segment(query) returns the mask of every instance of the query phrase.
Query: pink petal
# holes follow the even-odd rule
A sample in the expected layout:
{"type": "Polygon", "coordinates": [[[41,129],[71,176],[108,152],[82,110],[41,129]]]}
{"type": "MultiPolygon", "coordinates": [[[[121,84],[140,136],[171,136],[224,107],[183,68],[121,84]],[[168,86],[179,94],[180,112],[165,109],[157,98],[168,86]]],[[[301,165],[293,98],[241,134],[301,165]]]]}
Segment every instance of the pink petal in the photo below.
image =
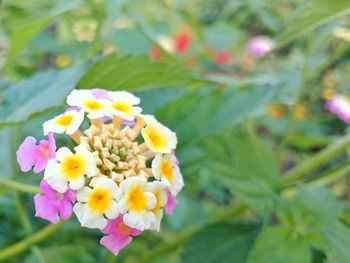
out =
{"type": "Polygon", "coordinates": [[[168,198],[167,202],[165,206],[165,209],[166,213],[171,215],[172,214],[174,209],[179,203],[173,195],[168,192],[167,195],[168,193],[168,198]]]}
{"type": "Polygon", "coordinates": [[[33,172],[37,174],[40,173],[46,168],[47,164],[47,162],[52,158],[38,158],[36,162],[34,167],[33,172]]]}
{"type": "Polygon", "coordinates": [[[69,201],[64,200],[56,202],[56,208],[60,215],[63,220],[67,220],[71,217],[73,209],[73,206],[71,202],[69,201]]]}
{"type": "Polygon", "coordinates": [[[122,123],[123,125],[132,127],[133,126],[136,124],[136,121],[131,121],[123,120],[122,123]]]}
{"type": "Polygon", "coordinates": [[[36,194],[34,197],[35,208],[36,212],[35,216],[49,221],[54,224],[57,224],[60,220],[57,211],[53,205],[52,204],[52,200],[49,198],[45,196],[39,195],[41,194],[36,194]]]}
{"type": "Polygon", "coordinates": [[[63,112],[66,113],[73,110],[75,111],[79,111],[82,109],[80,107],[76,106],[71,106],[69,107],[63,112]]]}
{"type": "Polygon", "coordinates": [[[105,99],[109,100],[108,91],[103,89],[92,89],[91,92],[95,99],[105,99]]]}
{"type": "Polygon", "coordinates": [[[38,147],[36,144],[36,140],[34,137],[28,136],[22,143],[19,147],[16,153],[17,157],[17,161],[20,167],[23,172],[27,172],[31,170],[36,161],[38,157],[38,150],[37,152],[38,147]]]}
{"type": "Polygon", "coordinates": [[[124,216],[120,215],[115,219],[111,220],[108,221],[107,226],[103,229],[100,231],[105,234],[109,234],[116,233],[119,223],[123,221],[123,217],[124,216]]]}
{"type": "Polygon", "coordinates": [[[132,242],[132,238],[128,236],[123,236],[115,235],[111,234],[102,238],[100,241],[100,243],[113,253],[115,255],[117,255],[120,251],[122,249],[132,242]]]}
{"type": "Polygon", "coordinates": [[[40,183],[40,189],[42,193],[46,195],[55,196],[57,192],[44,180],[43,179],[40,183]]]}
{"type": "Polygon", "coordinates": [[[53,132],[49,132],[48,135],[48,140],[49,156],[51,157],[55,157],[56,148],[56,144],[54,136],[54,133],[53,132]]]}

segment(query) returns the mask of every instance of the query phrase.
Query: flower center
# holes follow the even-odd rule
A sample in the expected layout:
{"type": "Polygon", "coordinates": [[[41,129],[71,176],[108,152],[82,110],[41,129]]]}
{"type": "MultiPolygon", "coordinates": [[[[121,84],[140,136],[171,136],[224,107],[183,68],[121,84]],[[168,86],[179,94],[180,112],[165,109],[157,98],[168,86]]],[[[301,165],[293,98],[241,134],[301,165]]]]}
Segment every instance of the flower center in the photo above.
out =
{"type": "Polygon", "coordinates": [[[148,132],[148,136],[153,145],[157,148],[160,147],[164,146],[165,142],[164,138],[156,131],[155,130],[151,130],[148,132]]]}
{"type": "Polygon", "coordinates": [[[121,111],[125,113],[130,114],[132,110],[132,105],[130,105],[130,104],[123,101],[118,101],[114,103],[113,102],[112,107],[116,110],[121,111]]]}
{"type": "Polygon", "coordinates": [[[93,111],[94,110],[98,110],[103,108],[104,107],[103,104],[97,101],[92,100],[88,100],[84,102],[84,106],[89,110],[93,111]]]}
{"type": "Polygon", "coordinates": [[[56,120],[56,124],[61,126],[68,127],[72,122],[74,118],[74,116],[70,114],[66,114],[61,116],[56,120]]]}
{"type": "Polygon", "coordinates": [[[128,195],[127,201],[128,199],[128,205],[130,210],[138,212],[144,210],[146,206],[146,197],[142,188],[137,186],[132,189],[128,195]]]}
{"type": "Polygon", "coordinates": [[[169,182],[172,182],[173,180],[174,175],[173,174],[173,169],[172,164],[166,161],[165,160],[162,164],[161,170],[163,175],[167,178],[169,182]]]}
{"type": "Polygon", "coordinates": [[[61,163],[61,168],[62,172],[66,177],[68,179],[77,179],[78,177],[83,175],[86,167],[85,161],[83,157],[77,154],[75,155],[67,156],[61,163]]]}
{"type": "Polygon", "coordinates": [[[101,214],[106,212],[106,210],[110,207],[112,199],[109,191],[105,189],[94,189],[91,193],[89,197],[87,202],[87,206],[93,211],[101,214]]]}
{"type": "Polygon", "coordinates": [[[39,152],[38,157],[39,155],[39,159],[44,159],[48,157],[50,152],[49,153],[49,148],[45,146],[39,146],[38,150],[39,152]]]}

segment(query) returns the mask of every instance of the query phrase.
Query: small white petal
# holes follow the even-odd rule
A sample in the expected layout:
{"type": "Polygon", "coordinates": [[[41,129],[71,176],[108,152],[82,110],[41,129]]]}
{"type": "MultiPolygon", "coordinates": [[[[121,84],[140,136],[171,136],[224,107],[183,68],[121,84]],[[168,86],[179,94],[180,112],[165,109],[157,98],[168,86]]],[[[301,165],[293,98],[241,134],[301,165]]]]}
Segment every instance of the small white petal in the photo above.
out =
{"type": "Polygon", "coordinates": [[[69,148],[65,147],[62,147],[57,150],[55,158],[60,162],[67,156],[73,155],[73,154],[69,148]]]}
{"type": "Polygon", "coordinates": [[[143,211],[145,212],[130,212],[124,215],[123,219],[124,223],[130,227],[137,229],[142,231],[146,229],[150,229],[150,228],[155,222],[155,215],[153,214],[155,213],[143,211]]]}
{"type": "Polygon", "coordinates": [[[92,189],[88,187],[84,187],[78,191],[77,194],[77,201],[80,202],[87,202],[89,196],[92,191],[92,189]]]}
{"type": "Polygon", "coordinates": [[[61,175],[59,165],[55,159],[50,159],[45,170],[44,175],[44,180],[54,189],[58,192],[63,193],[64,193],[68,190],[67,180],[61,175]]]}
{"type": "Polygon", "coordinates": [[[146,207],[149,211],[150,210],[155,208],[157,202],[156,198],[154,194],[150,192],[146,192],[144,193],[146,197],[146,207]]]}
{"type": "Polygon", "coordinates": [[[119,207],[117,202],[113,200],[111,205],[109,209],[105,212],[106,217],[109,219],[114,219],[118,217],[119,213],[119,207]]]}
{"type": "Polygon", "coordinates": [[[70,135],[74,133],[78,130],[84,119],[84,111],[82,110],[80,110],[74,117],[72,124],[67,128],[66,133],[70,135]]]}
{"type": "Polygon", "coordinates": [[[71,178],[69,181],[69,185],[72,190],[77,190],[81,189],[84,185],[85,184],[85,180],[84,176],[79,176],[79,177],[73,180],[71,178]]]}
{"type": "Polygon", "coordinates": [[[108,221],[102,216],[104,215],[97,214],[90,211],[85,204],[77,203],[74,206],[73,210],[82,226],[84,227],[91,228],[95,228],[102,229],[106,227],[108,221]]]}

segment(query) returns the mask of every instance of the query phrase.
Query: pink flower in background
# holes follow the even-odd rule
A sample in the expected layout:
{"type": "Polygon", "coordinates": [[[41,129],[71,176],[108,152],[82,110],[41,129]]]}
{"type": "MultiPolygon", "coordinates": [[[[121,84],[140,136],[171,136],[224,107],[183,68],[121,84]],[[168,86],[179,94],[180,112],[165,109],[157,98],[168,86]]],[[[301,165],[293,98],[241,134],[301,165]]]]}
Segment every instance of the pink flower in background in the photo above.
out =
{"type": "Polygon", "coordinates": [[[167,202],[165,206],[165,210],[167,214],[171,215],[173,212],[173,211],[175,208],[179,203],[175,197],[168,191],[167,194],[167,202]]]}
{"type": "Polygon", "coordinates": [[[271,39],[265,36],[256,36],[251,39],[248,45],[248,49],[251,55],[255,57],[260,57],[264,56],[272,50],[275,46],[275,42],[271,39]]]}
{"type": "Polygon", "coordinates": [[[335,114],[339,117],[338,118],[349,124],[350,124],[350,99],[347,97],[343,95],[336,95],[327,101],[325,105],[326,109],[335,114]]]}
{"type": "Polygon", "coordinates": [[[17,161],[20,167],[23,172],[27,172],[31,170],[34,165],[33,173],[38,173],[42,172],[45,168],[49,160],[55,156],[56,147],[54,135],[51,131],[48,135],[48,140],[41,140],[37,146],[35,137],[28,136],[22,143],[19,147],[16,153],[17,155],[17,161]]]}
{"type": "Polygon", "coordinates": [[[229,63],[231,59],[231,53],[229,51],[225,50],[221,50],[221,51],[216,52],[214,56],[214,61],[215,63],[220,65],[224,65],[229,63]]]}
{"type": "Polygon", "coordinates": [[[143,232],[142,231],[135,229],[132,228],[124,224],[122,214],[115,219],[113,220],[109,220],[107,225],[102,231],[102,233],[107,234],[100,241],[100,243],[108,249],[115,255],[117,255],[120,251],[122,249],[128,245],[132,241],[132,237],[130,236],[135,236],[139,235],[143,232]]]}
{"type": "Polygon", "coordinates": [[[37,194],[34,196],[35,208],[36,212],[35,216],[49,221],[54,224],[57,224],[61,219],[65,220],[69,219],[72,214],[73,208],[73,204],[76,200],[76,194],[73,190],[69,189],[63,194],[59,193],[50,187],[50,186],[46,181],[42,180],[40,184],[40,189],[43,194],[37,194]]]}

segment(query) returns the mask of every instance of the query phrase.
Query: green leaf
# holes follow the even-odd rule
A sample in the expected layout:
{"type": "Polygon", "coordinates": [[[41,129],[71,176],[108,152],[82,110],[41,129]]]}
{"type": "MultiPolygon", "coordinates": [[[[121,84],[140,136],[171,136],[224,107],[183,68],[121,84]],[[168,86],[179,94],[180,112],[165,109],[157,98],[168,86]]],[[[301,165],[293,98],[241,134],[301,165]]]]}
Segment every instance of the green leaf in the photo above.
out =
{"type": "Polygon", "coordinates": [[[124,54],[131,54],[135,55],[148,54],[150,51],[151,42],[138,30],[136,29],[117,29],[111,36],[111,41],[117,45],[118,49],[119,50],[124,54]]]}
{"type": "Polygon", "coordinates": [[[350,13],[350,1],[346,0],[309,0],[302,8],[297,11],[287,26],[287,30],[280,36],[278,40],[280,45],[284,45],[298,37],[309,32],[333,19],[341,16],[350,13]]]}
{"type": "Polygon", "coordinates": [[[207,136],[217,134],[226,129],[232,128],[240,123],[245,119],[251,116],[270,100],[275,92],[275,88],[268,86],[259,86],[255,88],[247,88],[243,90],[239,90],[235,88],[228,88],[227,90],[209,89],[196,90],[167,105],[156,112],[157,117],[168,126],[175,130],[179,138],[180,145],[192,143],[193,144],[207,136]]]}
{"type": "MultiPolygon", "coordinates": [[[[88,249],[81,245],[65,245],[63,246],[53,246],[48,248],[40,249],[40,259],[43,260],[39,262],[62,263],[92,263],[97,261],[90,253],[88,249]]],[[[27,257],[24,262],[27,263],[37,263],[38,261],[38,255],[33,253],[27,257]]]]}
{"type": "Polygon", "coordinates": [[[310,228],[321,227],[331,225],[338,221],[342,210],[342,205],[338,201],[332,192],[328,189],[323,187],[307,186],[300,186],[297,195],[292,200],[288,200],[288,202],[284,208],[286,214],[291,213],[287,216],[291,221],[287,222],[290,224],[301,224],[310,228]]]}
{"type": "Polygon", "coordinates": [[[333,260],[336,260],[333,262],[342,263],[349,263],[350,261],[349,251],[350,243],[350,229],[341,223],[340,222],[329,226],[328,228],[324,228],[322,231],[328,244],[330,251],[330,255],[333,260]]]}
{"type": "Polygon", "coordinates": [[[44,17],[44,18],[36,20],[34,22],[24,26],[15,29],[11,35],[10,40],[10,46],[7,57],[7,65],[10,65],[20,52],[25,46],[28,43],[41,31],[45,28],[47,27],[51,20],[51,18],[49,17],[44,17]]]}
{"type": "Polygon", "coordinates": [[[4,99],[0,105],[0,126],[22,122],[26,120],[36,113],[42,112],[51,108],[63,105],[65,98],[68,94],[75,86],[86,69],[86,65],[81,65],[63,70],[49,70],[45,72],[39,73],[30,78],[23,81],[18,84],[11,87],[5,92],[4,99]]]}
{"type": "Polygon", "coordinates": [[[261,208],[273,207],[274,201],[279,186],[278,171],[276,160],[270,151],[254,136],[245,131],[228,131],[205,141],[204,146],[205,156],[203,162],[213,175],[218,175],[233,192],[238,197],[256,207],[261,208]]]}
{"type": "Polygon", "coordinates": [[[171,63],[155,61],[151,61],[148,56],[130,56],[118,57],[115,53],[104,58],[92,66],[88,72],[83,77],[78,86],[81,88],[99,87],[111,90],[129,90],[133,91],[157,87],[176,87],[189,85],[193,80],[191,72],[179,65],[173,62],[171,63]]]}
{"type": "Polygon", "coordinates": [[[302,239],[298,237],[293,235],[293,234],[288,227],[284,227],[265,227],[259,235],[250,254],[247,262],[250,263],[295,263],[309,263],[311,260],[311,253],[308,244],[302,239]]]}
{"type": "Polygon", "coordinates": [[[220,224],[209,226],[194,235],[185,245],[182,255],[182,263],[195,263],[199,262],[204,263],[215,263],[238,262],[245,262],[249,251],[254,241],[257,231],[257,227],[247,225],[220,224]]]}
{"type": "Polygon", "coordinates": [[[78,6],[82,2],[79,0],[75,0],[73,1],[67,1],[59,5],[55,8],[47,15],[43,17],[39,18],[32,22],[28,24],[26,24],[14,29],[10,37],[10,47],[8,51],[6,65],[7,67],[10,66],[13,61],[19,54],[23,49],[33,38],[50,24],[53,18],[60,14],[78,6]]]}

